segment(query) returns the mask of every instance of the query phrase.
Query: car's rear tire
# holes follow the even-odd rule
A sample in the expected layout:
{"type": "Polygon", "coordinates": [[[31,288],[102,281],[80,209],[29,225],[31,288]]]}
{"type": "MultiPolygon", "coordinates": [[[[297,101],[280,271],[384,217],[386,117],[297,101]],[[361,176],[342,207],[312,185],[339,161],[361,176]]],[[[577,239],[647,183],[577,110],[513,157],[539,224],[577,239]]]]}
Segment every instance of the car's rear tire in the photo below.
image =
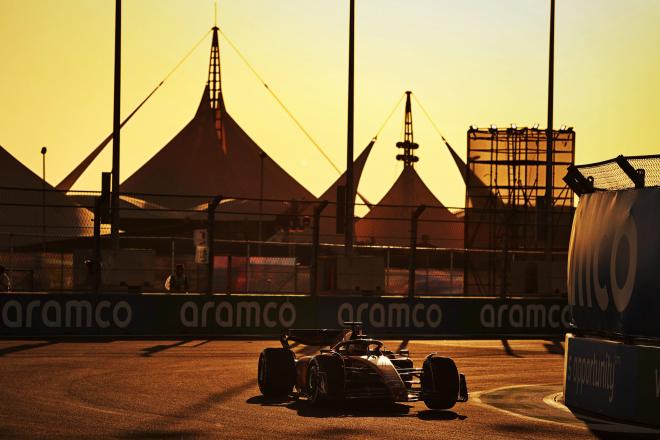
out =
{"type": "Polygon", "coordinates": [[[343,363],[340,357],[331,355],[318,355],[310,363],[308,370],[307,381],[307,393],[311,404],[317,405],[334,401],[340,399],[343,394],[344,382],[344,372],[343,363]]]}
{"type": "Polygon", "coordinates": [[[281,397],[290,394],[296,381],[295,356],[291,350],[282,348],[267,348],[260,354],[258,366],[258,385],[261,392],[264,396],[271,397],[281,397]]]}
{"type": "Polygon", "coordinates": [[[445,357],[430,356],[424,361],[423,370],[421,378],[422,392],[424,396],[424,402],[429,409],[447,409],[451,408],[456,404],[459,392],[460,380],[457,368],[453,360],[445,357]]]}

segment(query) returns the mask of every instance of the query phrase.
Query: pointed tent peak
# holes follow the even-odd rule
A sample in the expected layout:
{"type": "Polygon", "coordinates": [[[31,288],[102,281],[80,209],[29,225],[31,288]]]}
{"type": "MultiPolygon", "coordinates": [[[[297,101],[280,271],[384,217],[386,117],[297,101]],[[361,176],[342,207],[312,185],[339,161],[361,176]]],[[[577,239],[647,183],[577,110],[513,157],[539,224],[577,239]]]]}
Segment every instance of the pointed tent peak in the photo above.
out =
{"type": "Polygon", "coordinates": [[[445,144],[456,165],[460,172],[466,186],[472,189],[472,192],[479,197],[470,197],[469,201],[473,207],[485,208],[483,200],[488,200],[488,204],[494,202],[497,206],[501,206],[502,202],[497,196],[493,194],[490,188],[473,172],[456,152],[446,141],[445,144]]]}
{"type": "MultiPolygon", "coordinates": [[[[377,138],[373,138],[360,154],[353,162],[353,187],[357,194],[357,190],[364,167],[377,138]]],[[[336,199],[337,187],[339,186],[346,185],[346,171],[339,176],[339,177],[319,198],[319,200],[326,200],[333,201],[336,199]]]]}
{"type": "Polygon", "coordinates": [[[90,235],[90,230],[92,215],[90,211],[77,205],[62,192],[55,191],[53,187],[22,163],[0,145],[0,177],[0,198],[6,204],[0,212],[0,247],[8,246],[11,242],[14,246],[26,245],[41,241],[44,228],[42,221],[42,205],[44,201],[47,208],[45,229],[47,242],[55,238],[60,239],[64,236],[73,235],[77,236],[90,235]],[[9,238],[11,234],[15,238],[9,238]]]}
{"type": "Polygon", "coordinates": [[[222,147],[226,154],[226,144],[224,140],[224,131],[222,119],[225,112],[224,100],[222,95],[221,72],[221,66],[219,42],[219,28],[215,25],[212,29],[213,33],[209,64],[207,85],[204,94],[209,99],[205,102],[204,97],[200,105],[200,110],[204,105],[213,110],[214,116],[214,123],[218,139],[222,140],[222,147]]]}
{"type": "Polygon", "coordinates": [[[419,159],[413,152],[420,146],[414,142],[414,138],[411,105],[411,91],[406,91],[406,99],[404,121],[404,137],[403,141],[397,142],[395,147],[403,149],[403,154],[397,154],[396,159],[403,162],[405,168],[412,168],[419,159]]]}

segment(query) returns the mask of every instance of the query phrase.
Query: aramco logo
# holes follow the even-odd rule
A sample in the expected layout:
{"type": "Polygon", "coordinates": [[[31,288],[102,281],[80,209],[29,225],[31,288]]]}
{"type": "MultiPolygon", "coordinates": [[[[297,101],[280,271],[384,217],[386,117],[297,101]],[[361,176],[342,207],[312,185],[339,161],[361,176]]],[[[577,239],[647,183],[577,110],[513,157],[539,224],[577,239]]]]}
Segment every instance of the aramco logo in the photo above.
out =
{"type": "Polygon", "coordinates": [[[255,328],[263,325],[268,328],[280,327],[289,328],[295,323],[297,315],[295,305],[288,301],[281,303],[274,302],[240,301],[234,303],[227,301],[208,301],[201,303],[187,301],[180,306],[179,317],[182,325],[189,328],[204,328],[214,325],[222,328],[241,327],[255,328]]]}
{"type": "Polygon", "coordinates": [[[131,306],[125,301],[113,302],[104,300],[94,304],[87,300],[69,300],[65,301],[53,300],[42,301],[38,300],[27,301],[26,305],[17,300],[8,300],[2,306],[1,315],[2,325],[7,328],[38,328],[42,327],[51,328],[99,328],[103,329],[113,327],[123,329],[129,326],[132,320],[133,314],[131,306]]]}
{"type": "Polygon", "coordinates": [[[442,308],[437,304],[418,303],[413,305],[405,303],[389,303],[386,305],[380,302],[368,303],[363,303],[355,305],[345,302],[340,305],[337,310],[337,325],[341,326],[343,322],[360,321],[374,328],[438,328],[442,322],[442,308]]]}
{"type": "Polygon", "coordinates": [[[635,286],[638,261],[638,237],[637,228],[634,220],[627,210],[618,214],[626,217],[621,221],[617,222],[613,215],[608,215],[609,206],[605,197],[595,197],[590,200],[592,204],[577,212],[569,254],[568,277],[568,290],[569,304],[592,307],[592,297],[594,295],[599,308],[604,311],[608,308],[611,298],[617,311],[621,312],[625,311],[630,301],[635,286]]]}

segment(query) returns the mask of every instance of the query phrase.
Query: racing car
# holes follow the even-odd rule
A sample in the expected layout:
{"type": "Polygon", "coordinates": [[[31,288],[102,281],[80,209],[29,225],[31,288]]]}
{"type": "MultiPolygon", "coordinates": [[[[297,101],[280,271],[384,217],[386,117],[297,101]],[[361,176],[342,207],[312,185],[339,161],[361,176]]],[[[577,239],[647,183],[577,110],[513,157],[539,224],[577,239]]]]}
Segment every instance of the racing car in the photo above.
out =
{"type": "Polygon", "coordinates": [[[352,399],[365,399],[382,401],[387,403],[423,401],[429,409],[449,409],[459,402],[468,401],[468,393],[465,375],[459,374],[453,359],[431,353],[424,359],[422,368],[415,368],[407,350],[402,349],[395,353],[385,349],[381,341],[367,337],[360,322],[348,322],[343,325],[351,327],[337,330],[321,329],[291,329],[283,331],[280,341],[282,348],[266,348],[260,354],[258,364],[258,387],[265,397],[280,397],[305,398],[313,405],[352,399]],[[290,346],[290,342],[304,345],[325,347],[317,355],[296,357],[290,346]]]}

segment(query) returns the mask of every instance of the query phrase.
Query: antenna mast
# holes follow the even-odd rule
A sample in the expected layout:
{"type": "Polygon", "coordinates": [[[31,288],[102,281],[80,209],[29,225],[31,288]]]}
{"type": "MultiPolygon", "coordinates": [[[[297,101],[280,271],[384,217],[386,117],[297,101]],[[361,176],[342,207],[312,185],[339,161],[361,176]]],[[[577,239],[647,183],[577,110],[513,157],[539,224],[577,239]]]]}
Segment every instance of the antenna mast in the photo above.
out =
{"type": "Polygon", "coordinates": [[[396,143],[396,147],[403,149],[403,154],[396,155],[396,159],[404,162],[404,167],[413,167],[414,163],[418,162],[419,158],[414,155],[414,150],[418,149],[419,145],[414,142],[413,125],[412,120],[411,101],[410,96],[412,92],[410,91],[406,91],[405,119],[404,120],[404,141],[396,143]]]}
{"type": "Polygon", "coordinates": [[[223,150],[224,148],[224,137],[222,121],[222,114],[224,111],[224,103],[222,95],[221,80],[220,54],[218,33],[219,29],[216,24],[212,29],[213,33],[211,50],[210,55],[208,80],[207,84],[209,92],[209,101],[211,109],[214,110],[215,128],[219,140],[223,142],[223,150]]]}

